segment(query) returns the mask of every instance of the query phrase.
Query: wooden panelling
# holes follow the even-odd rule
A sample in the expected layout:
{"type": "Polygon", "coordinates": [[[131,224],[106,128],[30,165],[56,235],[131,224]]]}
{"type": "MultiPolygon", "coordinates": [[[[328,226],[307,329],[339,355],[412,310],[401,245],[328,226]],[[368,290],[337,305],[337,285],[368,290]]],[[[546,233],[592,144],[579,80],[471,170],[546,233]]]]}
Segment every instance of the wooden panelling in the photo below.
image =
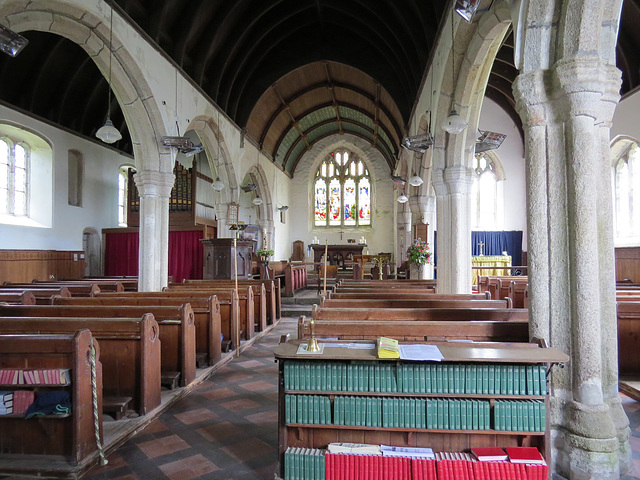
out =
{"type": "Polygon", "coordinates": [[[615,249],[616,267],[616,281],[621,281],[629,278],[633,283],[640,283],[640,247],[621,247],[615,249]]]}
{"type": "Polygon", "coordinates": [[[0,250],[0,282],[30,282],[34,280],[56,280],[60,278],[69,279],[79,279],[84,275],[85,271],[84,251],[29,250],[0,250]]]}

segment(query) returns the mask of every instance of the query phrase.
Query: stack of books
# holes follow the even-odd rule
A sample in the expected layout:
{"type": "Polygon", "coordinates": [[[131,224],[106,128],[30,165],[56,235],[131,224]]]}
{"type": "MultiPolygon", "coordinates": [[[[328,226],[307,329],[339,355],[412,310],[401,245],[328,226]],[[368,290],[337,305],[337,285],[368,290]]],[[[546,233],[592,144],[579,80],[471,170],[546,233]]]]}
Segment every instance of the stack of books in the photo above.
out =
{"type": "Polygon", "coordinates": [[[0,369],[0,384],[9,385],[21,385],[28,384],[35,385],[40,384],[53,385],[65,385],[70,384],[71,380],[69,369],[54,368],[56,369],[0,369]]]}
{"type": "Polygon", "coordinates": [[[284,455],[284,480],[325,480],[325,450],[321,449],[294,447],[288,447],[284,455]]]}
{"type": "Polygon", "coordinates": [[[386,337],[379,337],[376,342],[377,348],[377,354],[378,358],[389,359],[396,359],[400,358],[399,343],[397,340],[386,337]]]}
{"type": "Polygon", "coordinates": [[[9,415],[13,413],[13,403],[14,397],[12,391],[0,391],[0,415],[9,415]]]}

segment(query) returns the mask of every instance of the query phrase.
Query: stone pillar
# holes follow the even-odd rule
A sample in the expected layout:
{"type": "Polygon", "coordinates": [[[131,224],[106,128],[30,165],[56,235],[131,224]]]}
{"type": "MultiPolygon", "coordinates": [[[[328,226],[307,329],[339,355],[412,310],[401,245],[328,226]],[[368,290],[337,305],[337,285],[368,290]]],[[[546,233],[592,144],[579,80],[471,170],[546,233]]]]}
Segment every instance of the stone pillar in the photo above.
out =
{"type": "Polygon", "coordinates": [[[231,232],[227,223],[228,204],[223,203],[219,203],[215,205],[217,228],[217,234],[218,238],[228,238],[232,237],[231,232]]]}
{"type": "Polygon", "coordinates": [[[471,208],[470,195],[473,178],[471,169],[461,165],[454,165],[441,169],[434,169],[432,182],[436,193],[437,201],[438,261],[438,292],[451,294],[456,293],[471,293],[472,276],[471,261],[471,229],[470,214],[471,208]]]}
{"type": "Polygon", "coordinates": [[[398,234],[397,242],[398,248],[396,256],[398,260],[398,267],[403,262],[407,260],[407,249],[411,243],[412,239],[411,237],[412,215],[411,211],[407,207],[406,203],[399,208],[404,208],[404,211],[399,211],[397,218],[397,236],[398,234]]]}
{"type": "Polygon", "coordinates": [[[139,291],[161,291],[163,287],[167,286],[168,278],[168,243],[169,221],[169,199],[175,180],[174,174],[145,170],[135,174],[134,178],[140,197],[139,257],[139,276],[138,287],[139,291]]]}
{"type": "Polygon", "coordinates": [[[432,252],[432,261],[423,268],[425,279],[433,279],[435,275],[434,274],[434,233],[436,225],[436,199],[435,195],[427,195],[425,200],[424,207],[422,211],[422,222],[428,224],[427,242],[432,252]]]}
{"type": "Polygon", "coordinates": [[[611,364],[617,365],[615,323],[614,267],[611,214],[610,159],[608,152],[608,134],[613,108],[603,108],[603,94],[610,88],[603,72],[609,69],[598,58],[585,56],[558,61],[550,72],[538,71],[519,76],[514,85],[518,108],[524,123],[527,172],[530,298],[530,332],[571,356],[572,360],[566,369],[554,368],[552,373],[551,423],[552,471],[561,477],[585,479],[619,478],[628,450],[628,426],[621,417],[619,402],[612,399],[617,393],[617,373],[611,364]]]}

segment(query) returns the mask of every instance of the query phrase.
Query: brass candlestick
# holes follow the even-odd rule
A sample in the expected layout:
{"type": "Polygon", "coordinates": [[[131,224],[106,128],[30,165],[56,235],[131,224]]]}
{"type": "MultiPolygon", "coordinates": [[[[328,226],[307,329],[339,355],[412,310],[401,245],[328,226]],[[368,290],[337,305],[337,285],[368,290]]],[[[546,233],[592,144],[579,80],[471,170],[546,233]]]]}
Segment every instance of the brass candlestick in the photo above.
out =
{"type": "Polygon", "coordinates": [[[308,342],[306,350],[309,352],[318,352],[320,349],[316,337],[315,339],[314,328],[314,321],[312,318],[310,322],[311,332],[311,337],[308,342]]]}

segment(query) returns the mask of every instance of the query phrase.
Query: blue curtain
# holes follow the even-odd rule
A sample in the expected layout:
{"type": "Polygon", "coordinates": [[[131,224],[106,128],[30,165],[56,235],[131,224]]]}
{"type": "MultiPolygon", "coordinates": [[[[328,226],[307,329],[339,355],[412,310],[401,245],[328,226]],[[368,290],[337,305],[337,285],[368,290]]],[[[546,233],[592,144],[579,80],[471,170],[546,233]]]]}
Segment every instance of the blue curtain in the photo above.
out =
{"type": "MultiPolygon", "coordinates": [[[[502,255],[503,250],[512,257],[512,265],[516,266],[520,266],[522,261],[522,245],[523,231],[472,231],[472,236],[471,240],[472,246],[472,255],[475,256],[480,254],[479,242],[484,242],[483,251],[484,255],[502,255]]],[[[437,231],[434,231],[434,243],[433,247],[434,265],[437,265],[437,231]]]]}
{"type": "Polygon", "coordinates": [[[484,255],[501,255],[506,251],[512,258],[512,265],[520,266],[522,259],[522,241],[523,231],[472,231],[472,256],[480,255],[480,242],[484,243],[483,248],[484,255]]]}

